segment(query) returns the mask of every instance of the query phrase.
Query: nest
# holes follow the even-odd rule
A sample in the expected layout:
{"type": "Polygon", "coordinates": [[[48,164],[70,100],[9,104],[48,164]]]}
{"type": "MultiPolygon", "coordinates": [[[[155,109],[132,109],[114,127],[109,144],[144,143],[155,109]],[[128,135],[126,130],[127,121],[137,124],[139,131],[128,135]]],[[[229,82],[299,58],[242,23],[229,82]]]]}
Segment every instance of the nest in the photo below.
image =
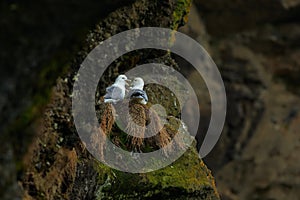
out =
{"type": "MultiPolygon", "coordinates": [[[[162,124],[161,119],[155,110],[151,109],[151,105],[149,103],[145,105],[140,103],[138,99],[133,99],[129,100],[124,100],[116,104],[104,103],[100,103],[99,108],[98,117],[100,126],[95,129],[95,133],[92,134],[91,139],[94,149],[99,152],[101,158],[104,158],[105,150],[104,145],[106,140],[100,140],[99,138],[109,139],[117,146],[131,152],[149,152],[164,148],[163,151],[166,155],[173,150],[172,147],[165,148],[178,132],[180,124],[180,120],[174,117],[168,117],[167,124],[162,124]],[[145,137],[146,132],[153,136],[149,137],[145,137]]],[[[177,147],[183,148],[183,145],[181,141],[175,141],[177,147]]]]}

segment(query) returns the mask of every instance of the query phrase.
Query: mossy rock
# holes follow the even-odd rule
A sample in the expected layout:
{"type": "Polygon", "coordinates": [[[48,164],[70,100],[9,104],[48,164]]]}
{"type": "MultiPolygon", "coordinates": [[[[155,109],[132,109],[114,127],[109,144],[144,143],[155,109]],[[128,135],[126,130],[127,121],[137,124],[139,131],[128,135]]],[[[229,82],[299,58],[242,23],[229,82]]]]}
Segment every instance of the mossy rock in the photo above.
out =
{"type": "Polygon", "coordinates": [[[176,161],[169,166],[156,171],[140,174],[135,174],[123,172],[111,169],[101,163],[96,164],[95,166],[98,173],[100,186],[97,195],[97,199],[219,199],[219,198],[212,175],[203,162],[199,157],[195,147],[193,146],[187,151],[176,161]]]}
{"type": "MultiPolygon", "coordinates": [[[[159,170],[142,174],[134,174],[118,171],[94,160],[78,137],[72,118],[72,110],[71,93],[76,74],[81,63],[88,53],[103,40],[122,31],[134,28],[146,26],[166,27],[176,29],[183,23],[189,8],[190,0],[171,1],[147,0],[138,0],[130,6],[113,12],[104,20],[89,34],[86,45],[76,58],[66,77],[62,78],[51,95],[51,99],[41,125],[36,134],[37,140],[36,145],[31,145],[32,152],[27,155],[28,159],[24,175],[20,181],[29,199],[147,199],[219,199],[211,173],[199,158],[195,147],[191,147],[183,156],[171,165],[159,170]],[[35,163],[40,164],[43,157],[52,159],[46,167],[40,167],[36,168],[35,163]],[[56,181],[53,185],[50,181],[43,184],[39,183],[45,175],[56,181]],[[63,170],[68,163],[72,163],[72,170],[63,170]],[[48,153],[42,150],[51,148],[53,156],[49,157],[48,153]],[[41,146],[38,139],[43,142],[49,141],[45,147],[41,146]],[[51,174],[56,172],[60,175],[53,179],[51,174]],[[27,172],[31,172],[33,180],[27,172]]],[[[105,89],[105,85],[109,85],[116,75],[124,72],[140,64],[153,62],[153,60],[167,64],[175,69],[179,68],[169,53],[154,52],[151,58],[147,52],[140,51],[117,59],[105,73],[100,81],[105,89]]],[[[162,95],[157,91],[165,91],[160,88],[152,94],[154,103],[165,101],[168,113],[176,118],[179,114],[174,103],[178,104],[175,98],[166,96],[162,99],[157,98],[162,95]]]]}

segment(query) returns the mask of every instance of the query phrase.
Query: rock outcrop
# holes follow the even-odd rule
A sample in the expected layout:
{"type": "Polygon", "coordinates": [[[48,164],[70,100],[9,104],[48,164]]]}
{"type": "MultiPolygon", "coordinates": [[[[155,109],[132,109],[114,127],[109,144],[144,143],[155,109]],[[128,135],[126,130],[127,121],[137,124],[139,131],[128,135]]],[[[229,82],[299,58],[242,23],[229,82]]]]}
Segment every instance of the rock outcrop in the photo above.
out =
{"type": "MultiPolygon", "coordinates": [[[[22,120],[15,123],[16,127],[11,127],[8,133],[13,133],[21,136],[21,130],[28,135],[27,140],[23,142],[24,137],[18,138],[23,145],[16,159],[16,164],[9,156],[11,152],[6,152],[8,156],[6,168],[10,163],[17,168],[10,168],[14,178],[2,180],[7,183],[7,188],[14,188],[19,193],[14,193],[7,189],[1,190],[2,199],[12,199],[20,197],[27,199],[129,199],[152,199],[156,198],[171,199],[219,199],[212,175],[201,159],[198,158],[198,154],[195,147],[191,147],[182,157],[170,166],[153,172],[142,174],[132,174],[118,171],[110,168],[94,159],[87,150],[77,134],[72,117],[72,108],[71,95],[76,73],[87,54],[102,41],[117,33],[133,28],[147,26],[166,27],[176,29],[186,22],[191,3],[189,0],[169,1],[138,0],[127,7],[121,8],[111,13],[103,20],[89,34],[85,45],[76,58],[72,65],[62,77],[57,80],[57,84],[50,93],[49,98],[42,115],[36,114],[33,119],[30,114],[36,112],[36,106],[30,107],[24,116],[31,118],[30,123],[24,125],[22,120]],[[14,183],[16,177],[19,184],[14,183]]],[[[148,52],[142,51],[114,62],[115,70],[108,70],[102,81],[106,84],[117,74],[138,64],[152,60],[170,62],[174,68],[178,68],[177,64],[171,57],[169,53],[160,51],[154,52],[153,57],[148,57],[148,52]],[[119,66],[126,65],[126,69],[119,66]]],[[[19,150],[17,146],[12,148],[16,154],[19,150]]],[[[6,140],[11,144],[7,134],[6,140]]]]}

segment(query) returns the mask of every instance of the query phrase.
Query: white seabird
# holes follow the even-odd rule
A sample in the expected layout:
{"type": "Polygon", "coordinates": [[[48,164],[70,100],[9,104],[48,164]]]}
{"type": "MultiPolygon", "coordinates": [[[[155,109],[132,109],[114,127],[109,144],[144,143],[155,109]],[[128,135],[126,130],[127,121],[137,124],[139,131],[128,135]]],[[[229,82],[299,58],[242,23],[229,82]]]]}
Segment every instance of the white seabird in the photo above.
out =
{"type": "Polygon", "coordinates": [[[142,99],[141,103],[143,104],[147,104],[148,100],[148,97],[145,91],[143,90],[144,86],[144,82],[142,78],[138,77],[136,77],[132,82],[132,87],[130,87],[130,90],[128,96],[130,99],[135,98],[142,99]]]}
{"type": "Polygon", "coordinates": [[[116,103],[119,101],[124,99],[125,95],[125,89],[126,91],[125,85],[127,84],[126,81],[128,81],[127,77],[124,75],[119,75],[115,81],[114,84],[106,88],[106,93],[104,96],[104,102],[107,103],[116,103]]]}

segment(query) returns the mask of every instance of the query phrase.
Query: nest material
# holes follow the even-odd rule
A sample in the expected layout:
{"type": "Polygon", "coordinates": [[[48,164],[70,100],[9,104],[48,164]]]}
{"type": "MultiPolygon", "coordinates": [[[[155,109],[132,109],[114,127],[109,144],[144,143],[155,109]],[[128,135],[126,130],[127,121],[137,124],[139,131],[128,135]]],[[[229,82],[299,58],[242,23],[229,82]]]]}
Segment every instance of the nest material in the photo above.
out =
{"type": "Polygon", "coordinates": [[[90,137],[90,143],[92,146],[94,153],[95,151],[97,156],[97,153],[102,161],[104,158],[104,154],[105,149],[104,146],[106,142],[106,140],[110,133],[112,129],[112,127],[115,121],[115,110],[112,104],[106,104],[104,103],[100,105],[100,118],[99,123],[100,121],[100,126],[94,128],[90,137]]]}
{"type": "Polygon", "coordinates": [[[179,129],[180,123],[180,119],[174,120],[173,117],[168,117],[168,123],[163,125],[159,116],[155,110],[151,109],[151,105],[147,104],[148,105],[141,104],[138,99],[127,100],[127,99],[115,104],[106,104],[102,103],[100,106],[100,114],[99,119],[100,125],[91,138],[93,140],[94,148],[97,149],[102,158],[105,150],[103,146],[105,144],[105,140],[100,141],[98,138],[110,138],[112,142],[116,145],[125,149],[126,150],[134,152],[146,152],[161,149],[163,148],[163,151],[166,155],[177,147],[181,147],[181,141],[175,141],[176,147],[172,146],[168,147],[167,146],[177,133],[179,129]],[[154,136],[145,138],[145,132],[154,136]]]}
{"type": "Polygon", "coordinates": [[[137,102],[135,102],[135,99],[129,102],[129,112],[125,114],[127,120],[127,124],[125,130],[126,133],[130,133],[132,134],[127,136],[130,142],[130,148],[134,149],[135,150],[140,151],[144,141],[144,138],[146,126],[147,117],[146,114],[146,106],[137,102]]]}

